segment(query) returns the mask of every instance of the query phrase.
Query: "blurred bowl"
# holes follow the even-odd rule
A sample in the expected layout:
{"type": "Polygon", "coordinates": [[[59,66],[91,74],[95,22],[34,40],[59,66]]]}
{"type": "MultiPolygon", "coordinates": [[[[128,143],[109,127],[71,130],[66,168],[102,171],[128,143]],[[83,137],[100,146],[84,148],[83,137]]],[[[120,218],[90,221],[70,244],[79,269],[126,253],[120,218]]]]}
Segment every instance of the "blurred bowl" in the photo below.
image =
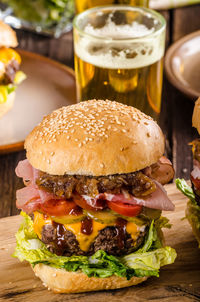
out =
{"type": "Polygon", "coordinates": [[[190,98],[195,99],[200,96],[200,30],[183,37],[179,40],[173,44],[167,51],[165,59],[165,69],[168,80],[178,89],[190,98]]]}

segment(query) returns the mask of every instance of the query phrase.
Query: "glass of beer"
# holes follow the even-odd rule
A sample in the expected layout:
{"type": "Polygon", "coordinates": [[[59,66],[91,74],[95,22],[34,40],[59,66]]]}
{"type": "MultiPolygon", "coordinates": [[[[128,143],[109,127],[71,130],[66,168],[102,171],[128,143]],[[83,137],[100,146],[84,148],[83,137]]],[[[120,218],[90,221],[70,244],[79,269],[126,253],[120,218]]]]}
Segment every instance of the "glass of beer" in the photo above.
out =
{"type": "Polygon", "coordinates": [[[124,4],[128,5],[137,6],[149,7],[149,0],[76,0],[75,2],[76,12],[79,13],[83,12],[83,11],[93,7],[107,5],[124,4]]]}
{"type": "Polygon", "coordinates": [[[163,59],[165,44],[165,37],[166,23],[164,18],[156,12],[150,9],[130,6],[117,6],[94,7],[76,16],[74,20],[74,39],[75,61],[75,67],[78,101],[82,101],[92,99],[105,99],[114,100],[125,104],[134,106],[147,114],[158,120],[161,107],[162,79],[163,79],[163,59]]]}

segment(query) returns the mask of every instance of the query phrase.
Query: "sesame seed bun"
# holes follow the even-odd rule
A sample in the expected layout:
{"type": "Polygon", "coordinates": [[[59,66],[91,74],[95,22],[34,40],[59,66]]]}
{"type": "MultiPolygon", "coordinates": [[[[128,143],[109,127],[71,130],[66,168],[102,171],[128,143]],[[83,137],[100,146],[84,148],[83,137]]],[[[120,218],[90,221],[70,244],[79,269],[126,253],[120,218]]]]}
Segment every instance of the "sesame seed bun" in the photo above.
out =
{"type": "Polygon", "coordinates": [[[105,278],[89,277],[85,274],[81,272],[69,272],[63,269],[57,269],[44,264],[37,264],[33,269],[37,277],[38,277],[42,280],[44,285],[56,293],[78,293],[82,292],[95,291],[115,289],[120,288],[136,285],[148,279],[146,277],[132,277],[129,281],[125,278],[119,277],[114,275],[110,277],[105,278]]]}
{"type": "Polygon", "coordinates": [[[0,118],[4,115],[13,107],[15,96],[15,92],[13,92],[9,94],[6,102],[1,104],[0,105],[0,118]]]}
{"type": "Polygon", "coordinates": [[[200,97],[199,97],[195,104],[193,115],[192,119],[193,127],[197,128],[197,129],[200,135],[200,97]]]}
{"type": "Polygon", "coordinates": [[[158,161],[164,152],[164,138],[161,129],[151,118],[135,108],[121,104],[116,102],[99,100],[91,100],[70,106],[60,108],[44,118],[42,122],[30,133],[25,142],[25,146],[27,153],[27,157],[33,167],[53,175],[75,174],[96,176],[123,173],[130,173],[144,168],[158,161]]]}
{"type": "Polygon", "coordinates": [[[18,44],[16,34],[14,30],[11,27],[0,20],[0,47],[16,47],[18,44]]]}

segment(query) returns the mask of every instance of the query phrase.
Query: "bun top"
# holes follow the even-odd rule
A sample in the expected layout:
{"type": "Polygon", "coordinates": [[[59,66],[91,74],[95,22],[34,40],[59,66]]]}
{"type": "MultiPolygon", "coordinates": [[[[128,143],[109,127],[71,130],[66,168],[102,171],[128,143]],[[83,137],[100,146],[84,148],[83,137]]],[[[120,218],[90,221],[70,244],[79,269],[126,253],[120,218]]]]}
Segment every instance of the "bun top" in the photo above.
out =
{"type": "Polygon", "coordinates": [[[0,19],[0,47],[15,47],[19,44],[18,43],[15,31],[8,25],[3,22],[0,19]]]}
{"type": "Polygon", "coordinates": [[[197,101],[196,100],[195,105],[193,113],[192,121],[193,127],[197,128],[197,129],[200,135],[200,96],[197,101]]]}
{"type": "Polygon", "coordinates": [[[25,146],[27,153],[27,157],[33,167],[53,175],[59,175],[70,174],[99,176],[103,175],[127,173],[133,172],[144,168],[158,161],[164,152],[164,138],[161,129],[150,117],[133,107],[127,106],[117,102],[98,100],[90,100],[56,110],[49,115],[43,118],[43,121],[37,126],[33,130],[26,139],[25,146]]]}

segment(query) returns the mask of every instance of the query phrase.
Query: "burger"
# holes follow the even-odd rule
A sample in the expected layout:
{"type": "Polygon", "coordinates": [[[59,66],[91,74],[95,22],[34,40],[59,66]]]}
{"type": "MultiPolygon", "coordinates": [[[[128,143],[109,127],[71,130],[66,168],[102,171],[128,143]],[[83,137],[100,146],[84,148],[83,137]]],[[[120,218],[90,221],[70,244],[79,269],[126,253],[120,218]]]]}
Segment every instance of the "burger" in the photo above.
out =
{"type": "Polygon", "coordinates": [[[18,84],[20,84],[26,77],[24,73],[20,70],[21,58],[19,54],[15,50],[9,47],[16,47],[18,44],[16,36],[16,33],[12,30],[10,26],[0,21],[0,117],[4,115],[8,111],[12,108],[14,102],[15,94],[15,90],[18,84]]]}
{"type": "MultiPolygon", "coordinates": [[[[191,226],[192,226],[193,232],[198,242],[200,248],[200,139],[196,139],[189,145],[192,145],[193,159],[193,171],[192,171],[190,176],[192,187],[192,188],[188,185],[184,179],[176,179],[176,183],[177,187],[183,194],[189,198],[189,200],[187,204],[186,212],[186,216],[191,226]]],[[[192,121],[193,125],[193,127],[197,128],[199,135],[200,133],[200,97],[196,102],[195,104],[192,121]]]]}
{"type": "Polygon", "coordinates": [[[176,257],[175,249],[165,246],[161,228],[170,226],[168,220],[160,215],[162,210],[173,211],[174,206],[168,197],[162,185],[173,178],[174,172],[170,161],[163,156],[164,148],[164,139],[161,129],[152,119],[135,108],[115,102],[99,100],[91,100],[56,110],[42,120],[27,137],[25,143],[27,159],[19,162],[16,171],[17,176],[23,178],[25,187],[16,192],[17,205],[25,219],[16,235],[17,244],[14,256],[29,262],[35,273],[49,289],[59,293],[73,293],[89,291],[115,289],[135,285],[146,280],[150,276],[159,276],[159,270],[161,266],[173,263],[176,257]]]}

